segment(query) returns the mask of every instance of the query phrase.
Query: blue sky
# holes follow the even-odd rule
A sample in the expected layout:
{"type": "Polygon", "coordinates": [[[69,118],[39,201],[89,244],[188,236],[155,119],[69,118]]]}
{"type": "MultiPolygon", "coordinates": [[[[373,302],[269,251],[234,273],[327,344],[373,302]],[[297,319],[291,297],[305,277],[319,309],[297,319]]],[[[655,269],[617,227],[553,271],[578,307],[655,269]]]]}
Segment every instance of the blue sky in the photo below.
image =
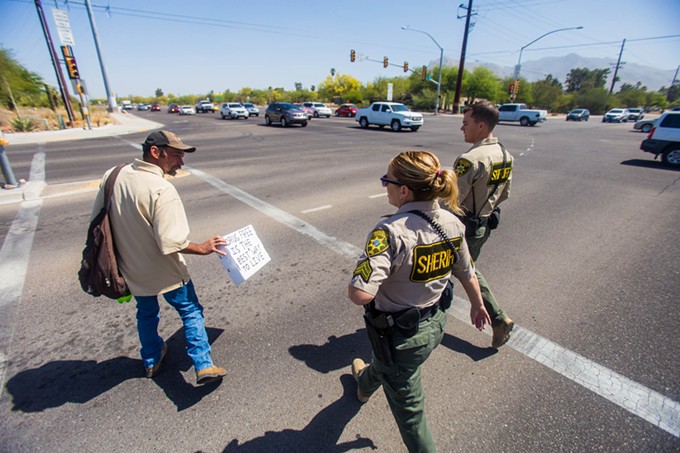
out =
{"type": "MultiPolygon", "coordinates": [[[[469,0],[377,0],[299,1],[167,0],[90,0],[111,90],[121,98],[129,95],[152,96],[157,88],[176,95],[221,92],[227,89],[281,87],[292,91],[297,81],[306,88],[320,84],[334,67],[338,73],[349,74],[366,83],[378,78],[405,75],[400,68],[369,61],[350,63],[349,50],[381,62],[386,55],[392,64],[407,61],[412,69],[439,59],[439,49],[427,35],[400,29],[407,25],[430,34],[444,49],[444,58],[459,61],[465,22],[460,4],[469,0]]],[[[522,62],[574,53],[590,57],[617,59],[624,37],[626,41],[622,61],[673,71],[680,65],[680,0],[473,0],[474,26],[468,38],[467,61],[488,62],[511,67],[517,63],[520,48],[551,30],[580,26],[584,29],[552,33],[524,49],[522,62]]],[[[49,83],[56,86],[56,78],[33,0],[0,0],[0,46],[12,50],[15,58],[28,69],[41,75],[49,83]]],[[[74,52],[81,76],[86,81],[91,97],[105,97],[105,90],[84,1],[41,0],[57,52],[61,44],[51,11],[57,7],[67,12],[75,41],[74,52]]]]}

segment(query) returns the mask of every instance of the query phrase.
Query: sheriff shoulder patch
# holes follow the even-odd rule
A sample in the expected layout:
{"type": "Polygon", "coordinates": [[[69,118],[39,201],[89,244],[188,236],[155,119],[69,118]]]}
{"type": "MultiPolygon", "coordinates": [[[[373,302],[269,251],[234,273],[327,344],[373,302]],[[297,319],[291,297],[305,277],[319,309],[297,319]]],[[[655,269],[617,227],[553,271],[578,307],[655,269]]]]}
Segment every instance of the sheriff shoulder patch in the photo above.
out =
{"type": "Polygon", "coordinates": [[[466,159],[460,157],[456,163],[456,164],[454,169],[456,173],[456,175],[460,177],[461,176],[465,175],[470,169],[472,167],[472,163],[466,159]]]}
{"type": "Polygon", "coordinates": [[[389,235],[387,231],[379,229],[375,229],[371,234],[367,242],[366,247],[366,254],[370,257],[372,257],[382,253],[389,248],[389,235]]]}

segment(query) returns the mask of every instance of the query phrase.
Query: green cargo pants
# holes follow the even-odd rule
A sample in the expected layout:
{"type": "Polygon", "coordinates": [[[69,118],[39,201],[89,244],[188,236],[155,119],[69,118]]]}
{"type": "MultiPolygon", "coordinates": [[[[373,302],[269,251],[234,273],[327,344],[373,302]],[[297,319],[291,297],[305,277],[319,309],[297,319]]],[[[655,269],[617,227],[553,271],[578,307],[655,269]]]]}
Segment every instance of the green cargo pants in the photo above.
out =
{"type": "Polygon", "coordinates": [[[479,281],[480,290],[485,307],[493,323],[493,325],[507,317],[498,304],[496,299],[483,275],[479,271],[476,264],[482,248],[485,243],[488,239],[491,231],[485,226],[481,226],[475,231],[475,235],[471,237],[466,237],[466,240],[471,258],[475,263],[476,274],[479,281]]]}
{"type": "Polygon", "coordinates": [[[392,341],[393,365],[388,366],[374,359],[358,378],[358,386],[363,394],[370,395],[382,386],[405,445],[410,453],[429,453],[438,451],[424,413],[425,398],[422,386],[420,367],[442,340],[446,321],[446,314],[439,309],[432,317],[420,322],[418,333],[410,337],[406,337],[397,329],[393,330],[392,341]]]}

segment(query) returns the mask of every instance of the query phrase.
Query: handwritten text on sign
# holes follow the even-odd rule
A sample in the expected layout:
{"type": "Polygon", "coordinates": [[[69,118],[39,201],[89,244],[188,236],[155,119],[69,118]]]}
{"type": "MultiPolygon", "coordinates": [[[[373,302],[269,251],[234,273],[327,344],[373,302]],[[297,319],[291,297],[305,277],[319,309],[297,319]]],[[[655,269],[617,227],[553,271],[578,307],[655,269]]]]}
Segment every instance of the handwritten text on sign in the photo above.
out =
{"type": "Polygon", "coordinates": [[[243,228],[224,236],[227,242],[226,248],[227,256],[220,256],[223,265],[234,283],[238,285],[253,275],[267,263],[271,260],[262,243],[251,224],[243,228]]]}

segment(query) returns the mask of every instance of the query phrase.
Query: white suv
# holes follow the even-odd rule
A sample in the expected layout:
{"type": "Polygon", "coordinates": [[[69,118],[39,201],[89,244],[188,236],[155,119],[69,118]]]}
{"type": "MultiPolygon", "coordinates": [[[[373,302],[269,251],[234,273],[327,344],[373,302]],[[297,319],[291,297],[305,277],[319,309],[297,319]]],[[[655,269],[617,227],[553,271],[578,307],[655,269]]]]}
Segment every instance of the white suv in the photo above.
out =
{"type": "Polygon", "coordinates": [[[323,103],[317,102],[304,102],[303,105],[310,108],[314,111],[313,115],[314,119],[324,115],[326,118],[331,118],[332,112],[330,108],[326,107],[323,103]]]}
{"type": "Polygon", "coordinates": [[[220,113],[222,120],[228,117],[231,119],[236,119],[241,118],[248,119],[249,115],[248,111],[244,106],[239,103],[223,103],[220,108],[220,113]]]}
{"type": "Polygon", "coordinates": [[[662,154],[662,159],[665,164],[676,168],[680,168],[680,111],[673,111],[662,114],[657,120],[647,139],[642,142],[640,146],[641,150],[655,154],[655,159],[662,154]]]}
{"type": "Polygon", "coordinates": [[[614,122],[619,123],[628,121],[630,113],[627,109],[612,109],[605,113],[602,119],[602,122],[614,122]]]}

